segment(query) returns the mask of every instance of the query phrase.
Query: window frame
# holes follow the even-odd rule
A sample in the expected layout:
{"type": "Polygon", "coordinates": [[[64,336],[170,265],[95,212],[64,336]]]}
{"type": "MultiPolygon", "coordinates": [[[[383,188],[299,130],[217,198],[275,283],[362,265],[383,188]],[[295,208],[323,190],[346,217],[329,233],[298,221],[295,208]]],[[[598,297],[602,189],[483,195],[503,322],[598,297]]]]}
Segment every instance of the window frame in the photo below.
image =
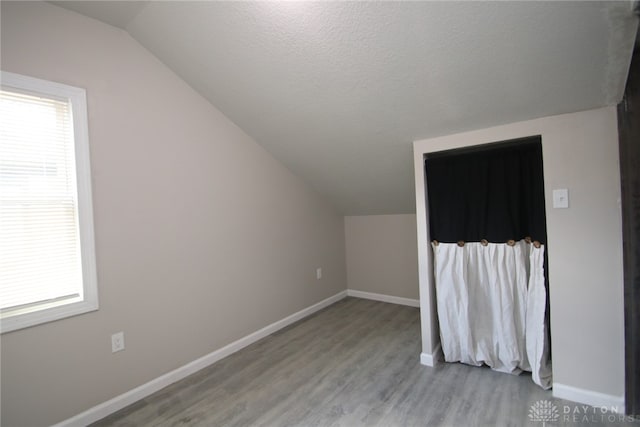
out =
{"type": "Polygon", "coordinates": [[[8,90],[27,91],[44,97],[69,99],[73,126],[76,174],[78,227],[79,233],[83,294],[80,300],[76,299],[35,303],[27,308],[14,310],[0,315],[0,333],[5,333],[97,310],[99,306],[98,301],[97,278],[93,216],[87,106],[85,89],[9,72],[0,71],[0,82],[3,89],[8,90]]]}

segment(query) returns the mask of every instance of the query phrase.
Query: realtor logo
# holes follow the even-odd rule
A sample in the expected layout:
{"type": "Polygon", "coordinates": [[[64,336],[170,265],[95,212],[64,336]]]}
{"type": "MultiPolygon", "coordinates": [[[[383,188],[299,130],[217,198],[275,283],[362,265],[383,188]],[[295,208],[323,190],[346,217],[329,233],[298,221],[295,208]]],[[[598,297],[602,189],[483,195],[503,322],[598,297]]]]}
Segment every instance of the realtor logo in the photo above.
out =
{"type": "Polygon", "coordinates": [[[546,422],[550,422],[557,421],[560,416],[558,409],[551,401],[547,400],[539,400],[533,404],[529,410],[528,416],[532,421],[541,422],[543,427],[546,427],[546,422]]]}

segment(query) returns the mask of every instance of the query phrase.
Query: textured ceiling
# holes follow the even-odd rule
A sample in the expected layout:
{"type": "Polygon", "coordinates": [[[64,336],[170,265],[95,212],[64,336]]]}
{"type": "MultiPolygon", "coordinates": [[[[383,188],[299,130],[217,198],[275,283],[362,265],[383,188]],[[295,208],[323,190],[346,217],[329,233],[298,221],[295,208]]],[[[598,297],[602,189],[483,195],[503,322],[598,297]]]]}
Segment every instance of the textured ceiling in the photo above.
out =
{"type": "Polygon", "coordinates": [[[409,213],[415,211],[411,144],[414,140],[517,121],[615,104],[621,99],[636,32],[637,19],[633,16],[630,2],[184,2],[73,2],[52,2],[124,29],[282,162],[328,198],[345,214],[409,213]]]}

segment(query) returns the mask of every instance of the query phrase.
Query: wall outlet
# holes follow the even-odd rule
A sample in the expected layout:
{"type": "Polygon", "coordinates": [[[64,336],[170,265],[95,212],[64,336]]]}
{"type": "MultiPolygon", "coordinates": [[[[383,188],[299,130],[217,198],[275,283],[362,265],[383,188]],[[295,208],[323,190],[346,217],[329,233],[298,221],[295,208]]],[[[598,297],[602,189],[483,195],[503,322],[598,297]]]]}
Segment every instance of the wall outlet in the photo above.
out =
{"type": "Polygon", "coordinates": [[[118,352],[123,350],[125,349],[124,334],[123,332],[120,332],[112,334],[111,339],[112,349],[112,353],[118,352]]]}
{"type": "Polygon", "coordinates": [[[316,270],[316,274],[317,280],[320,280],[322,277],[322,268],[317,268],[316,270]]]}

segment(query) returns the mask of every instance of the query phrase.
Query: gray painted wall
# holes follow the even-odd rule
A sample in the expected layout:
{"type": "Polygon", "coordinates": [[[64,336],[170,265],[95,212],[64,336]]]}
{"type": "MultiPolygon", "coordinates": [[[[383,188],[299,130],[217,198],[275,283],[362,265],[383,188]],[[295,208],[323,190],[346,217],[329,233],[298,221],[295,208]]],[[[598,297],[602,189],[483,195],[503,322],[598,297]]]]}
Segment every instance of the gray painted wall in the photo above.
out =
{"type": "Polygon", "coordinates": [[[1,40],[2,66],[4,70],[87,88],[100,311],[1,335],[1,362],[2,426],[42,426],[61,421],[196,359],[284,317],[346,289],[343,217],[192,89],[123,31],[45,3],[2,3],[1,40]],[[119,331],[125,332],[126,350],[111,354],[110,334],[119,331]],[[316,280],[316,267],[323,267],[323,280],[316,280]]]}
{"type": "Polygon", "coordinates": [[[412,214],[391,215],[351,216],[345,217],[345,233],[347,268],[348,289],[419,300],[417,245],[416,240],[416,215],[412,214]]]}

